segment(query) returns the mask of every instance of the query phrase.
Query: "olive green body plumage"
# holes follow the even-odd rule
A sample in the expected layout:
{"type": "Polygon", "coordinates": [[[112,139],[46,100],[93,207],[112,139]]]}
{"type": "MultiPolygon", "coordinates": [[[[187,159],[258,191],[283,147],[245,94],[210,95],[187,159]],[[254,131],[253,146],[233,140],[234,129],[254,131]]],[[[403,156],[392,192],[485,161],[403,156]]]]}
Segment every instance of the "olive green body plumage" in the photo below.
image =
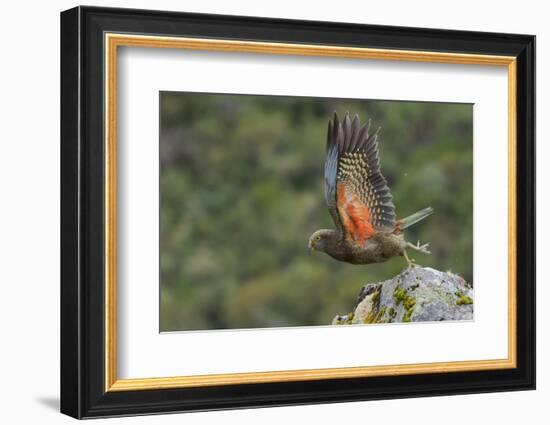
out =
{"type": "Polygon", "coordinates": [[[313,236],[309,244],[311,249],[324,252],[338,261],[346,262],[358,265],[385,262],[390,258],[396,256],[401,256],[407,247],[407,243],[404,238],[403,234],[385,233],[377,233],[371,238],[367,240],[363,246],[359,246],[353,243],[349,243],[346,239],[335,230],[325,229],[316,232],[313,236]],[[316,240],[316,236],[322,238],[316,240]]]}

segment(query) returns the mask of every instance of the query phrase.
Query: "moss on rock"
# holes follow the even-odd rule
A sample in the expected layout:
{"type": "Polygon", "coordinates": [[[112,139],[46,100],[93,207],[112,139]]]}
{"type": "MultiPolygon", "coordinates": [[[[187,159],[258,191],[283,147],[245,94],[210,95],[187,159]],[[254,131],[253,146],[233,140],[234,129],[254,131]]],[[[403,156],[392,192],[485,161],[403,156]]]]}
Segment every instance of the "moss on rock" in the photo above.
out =
{"type": "Polygon", "coordinates": [[[416,299],[409,294],[406,289],[400,287],[396,287],[394,291],[393,296],[396,305],[398,306],[402,303],[405,310],[405,312],[402,318],[402,322],[410,322],[416,303],[416,299]]]}
{"type": "Polygon", "coordinates": [[[473,304],[473,299],[459,291],[458,291],[454,293],[458,298],[457,302],[456,300],[456,305],[468,305],[473,304]]]}

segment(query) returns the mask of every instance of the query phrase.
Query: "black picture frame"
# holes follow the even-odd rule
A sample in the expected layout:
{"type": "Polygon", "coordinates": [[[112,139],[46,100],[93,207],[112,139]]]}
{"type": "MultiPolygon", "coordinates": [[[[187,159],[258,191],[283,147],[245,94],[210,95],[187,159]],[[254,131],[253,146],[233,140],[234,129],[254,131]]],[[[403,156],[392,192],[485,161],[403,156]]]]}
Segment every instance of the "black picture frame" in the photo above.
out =
{"type": "Polygon", "coordinates": [[[229,16],[88,7],[77,7],[61,13],[61,403],[61,413],[80,418],[304,404],[535,389],[535,36],[528,35],[442,30],[229,16]],[[517,336],[517,367],[512,369],[304,381],[112,392],[105,392],[104,291],[104,148],[104,36],[106,32],[129,33],[289,43],[514,56],[517,60],[517,336]]]}

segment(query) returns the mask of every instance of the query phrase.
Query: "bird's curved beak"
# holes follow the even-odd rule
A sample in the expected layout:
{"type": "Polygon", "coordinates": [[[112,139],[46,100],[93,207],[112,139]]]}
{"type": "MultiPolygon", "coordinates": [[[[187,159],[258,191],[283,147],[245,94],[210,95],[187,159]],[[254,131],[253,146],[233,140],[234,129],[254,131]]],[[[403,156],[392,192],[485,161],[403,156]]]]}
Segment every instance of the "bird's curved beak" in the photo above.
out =
{"type": "Polygon", "coordinates": [[[311,245],[313,244],[308,244],[308,255],[311,256],[312,252],[316,249],[311,245]]]}

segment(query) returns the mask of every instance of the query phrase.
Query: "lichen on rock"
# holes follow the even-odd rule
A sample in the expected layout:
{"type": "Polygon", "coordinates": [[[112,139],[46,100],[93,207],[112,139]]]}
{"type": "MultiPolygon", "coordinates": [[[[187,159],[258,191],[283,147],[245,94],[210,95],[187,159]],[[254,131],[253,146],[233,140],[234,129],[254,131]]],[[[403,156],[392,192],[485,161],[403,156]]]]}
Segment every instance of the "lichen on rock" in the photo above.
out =
{"type": "Polygon", "coordinates": [[[345,315],[338,315],[332,320],[332,325],[386,323],[403,322],[443,321],[448,320],[472,320],[474,292],[472,287],[461,277],[450,272],[443,272],[427,267],[413,267],[405,270],[393,278],[383,282],[369,283],[363,286],[360,292],[355,306],[352,312],[345,315]]]}

